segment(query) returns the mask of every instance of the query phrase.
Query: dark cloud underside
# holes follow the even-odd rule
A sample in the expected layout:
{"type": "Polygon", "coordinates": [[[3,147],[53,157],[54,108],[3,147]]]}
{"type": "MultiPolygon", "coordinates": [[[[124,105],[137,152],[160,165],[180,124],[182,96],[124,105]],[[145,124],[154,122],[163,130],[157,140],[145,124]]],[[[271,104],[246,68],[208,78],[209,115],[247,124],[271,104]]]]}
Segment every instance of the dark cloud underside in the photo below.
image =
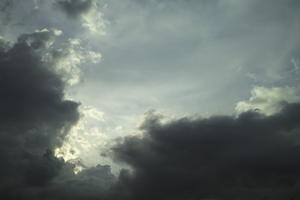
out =
{"type": "Polygon", "coordinates": [[[57,4],[68,16],[73,17],[78,17],[87,12],[91,9],[93,1],[91,0],[57,0],[57,4]]]}
{"type": "Polygon", "coordinates": [[[0,183],[0,188],[1,194],[10,193],[10,186],[17,190],[30,185],[41,185],[45,184],[57,175],[58,170],[61,166],[61,163],[53,157],[51,151],[54,147],[59,146],[68,130],[78,120],[77,103],[75,102],[64,100],[64,84],[59,76],[54,72],[52,67],[42,62],[40,54],[47,42],[49,42],[52,36],[52,32],[40,32],[42,33],[25,34],[20,37],[18,42],[11,47],[2,42],[0,54],[0,121],[1,125],[0,130],[0,155],[2,162],[0,169],[1,178],[0,183]]]}
{"type": "Polygon", "coordinates": [[[108,183],[114,179],[109,166],[99,166],[86,170],[75,177],[73,171],[73,165],[65,163],[53,156],[53,149],[60,146],[69,129],[77,122],[79,115],[77,108],[78,103],[64,99],[64,92],[65,84],[60,76],[55,72],[53,64],[56,61],[46,62],[42,60],[46,53],[46,48],[53,39],[54,35],[53,31],[42,31],[20,36],[18,41],[12,46],[1,40],[0,57],[0,156],[1,161],[0,170],[0,198],[7,200],[14,199],[19,200],[32,199],[92,199],[92,197],[99,197],[104,187],[109,188],[108,183]],[[103,188],[98,192],[95,188],[103,188]],[[93,189],[93,193],[88,191],[93,189]]]}
{"type": "Polygon", "coordinates": [[[134,170],[133,176],[124,172],[120,180],[120,188],[124,189],[128,195],[128,199],[229,199],[296,199],[300,198],[299,188],[300,184],[300,145],[299,131],[300,125],[300,104],[289,104],[280,113],[269,117],[253,112],[246,112],[236,118],[227,116],[217,116],[206,119],[191,120],[186,118],[162,124],[158,116],[150,114],[142,127],[145,132],[144,138],[134,137],[128,137],[118,146],[114,148],[117,159],[129,164],[134,170]]]}

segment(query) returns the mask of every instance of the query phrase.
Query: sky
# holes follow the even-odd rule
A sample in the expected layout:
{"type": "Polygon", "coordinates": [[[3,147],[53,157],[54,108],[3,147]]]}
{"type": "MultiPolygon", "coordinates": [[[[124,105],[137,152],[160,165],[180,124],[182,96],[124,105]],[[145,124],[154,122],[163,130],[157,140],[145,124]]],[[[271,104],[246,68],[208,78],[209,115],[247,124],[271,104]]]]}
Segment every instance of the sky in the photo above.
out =
{"type": "Polygon", "coordinates": [[[161,199],[184,200],[188,199],[213,200],[265,200],[300,199],[300,173],[300,75],[300,2],[295,0],[74,0],[0,0],[0,198],[10,200],[88,200],[101,199],[110,200],[161,199]]]}

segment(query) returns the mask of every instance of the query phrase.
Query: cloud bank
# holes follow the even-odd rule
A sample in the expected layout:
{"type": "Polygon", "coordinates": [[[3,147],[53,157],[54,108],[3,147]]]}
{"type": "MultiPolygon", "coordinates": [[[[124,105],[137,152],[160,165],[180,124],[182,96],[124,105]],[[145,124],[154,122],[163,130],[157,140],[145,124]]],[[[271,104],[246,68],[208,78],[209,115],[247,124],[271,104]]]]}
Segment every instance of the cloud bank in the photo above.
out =
{"type": "Polygon", "coordinates": [[[58,0],[57,3],[60,8],[68,15],[71,17],[78,17],[85,13],[89,12],[92,7],[92,0],[58,0]]]}
{"type": "MultiPolygon", "coordinates": [[[[65,98],[66,88],[78,81],[78,67],[87,60],[97,61],[102,56],[92,51],[84,51],[80,45],[80,40],[69,38],[65,41],[55,40],[62,32],[56,29],[41,29],[30,33],[22,33],[15,42],[0,41],[0,199],[11,200],[92,200],[96,199],[115,200],[146,200],[150,199],[195,200],[236,200],[243,199],[280,200],[284,199],[293,200],[300,198],[300,136],[300,109],[299,96],[295,89],[280,87],[269,89],[262,87],[255,88],[249,101],[240,102],[237,106],[238,116],[218,115],[207,118],[182,118],[165,122],[163,116],[148,112],[141,126],[142,135],[122,138],[109,150],[106,156],[111,156],[115,162],[127,165],[130,169],[122,169],[119,175],[112,174],[110,165],[99,165],[84,169],[76,174],[74,172],[75,166],[84,166],[80,160],[72,164],[54,156],[53,151],[62,146],[70,130],[80,124],[79,103],[65,98]]],[[[97,13],[97,1],[87,0],[49,1],[52,6],[54,1],[66,15],[80,21],[81,25],[88,27],[91,31],[96,30],[102,25],[95,22],[102,17],[101,13],[97,13]]],[[[4,11],[12,8],[15,1],[1,1],[0,9],[4,11]]],[[[90,117],[101,120],[103,114],[89,110],[90,117]]],[[[233,0],[223,6],[233,4],[248,7],[233,0]]],[[[297,1],[288,1],[291,10],[297,1]]],[[[298,69],[297,60],[293,60],[293,68],[298,69]]],[[[85,130],[79,126],[76,135],[85,130]]],[[[218,1],[213,1],[213,7],[219,5],[218,1]]],[[[197,1],[189,1],[195,6],[197,1]]],[[[4,17],[11,18],[10,13],[4,17]]],[[[232,32],[225,33],[231,37],[232,32]]],[[[267,19],[268,15],[261,14],[267,19]]],[[[147,4],[141,1],[142,6],[147,4]]]]}
{"type": "Polygon", "coordinates": [[[254,110],[258,112],[261,112],[267,115],[271,115],[277,113],[283,108],[285,104],[290,103],[295,103],[300,102],[300,100],[299,89],[295,87],[289,87],[285,86],[287,87],[275,87],[271,88],[259,87],[255,87],[251,92],[251,96],[249,100],[247,101],[241,101],[237,103],[235,110],[239,113],[246,112],[244,111],[254,110]]]}
{"type": "MultiPolygon", "coordinates": [[[[43,57],[53,53],[50,48],[57,34],[57,30],[43,30],[28,34],[21,35],[15,44],[10,44],[2,40],[0,44],[0,90],[1,94],[0,103],[0,121],[1,125],[0,130],[1,161],[0,172],[0,199],[74,199],[78,198],[83,199],[95,195],[94,193],[84,192],[75,196],[76,191],[88,190],[97,181],[97,188],[102,187],[101,182],[105,181],[105,187],[113,177],[110,173],[109,166],[98,166],[87,170],[75,177],[73,171],[74,166],[54,157],[52,152],[55,148],[60,146],[71,127],[75,125],[79,118],[79,114],[78,109],[79,103],[64,99],[64,92],[67,83],[66,83],[61,75],[56,71],[54,63],[58,62],[59,57],[52,57],[45,60],[43,57]],[[78,188],[81,183],[88,184],[88,188],[78,188]],[[89,183],[91,176],[94,182],[89,183]]],[[[96,196],[99,197],[98,191],[96,196]]]]}
{"type": "MultiPolygon", "coordinates": [[[[1,114],[0,118],[1,124],[1,169],[0,194],[2,199],[147,199],[290,199],[299,199],[300,161],[300,140],[299,136],[300,120],[300,104],[287,102],[279,112],[268,116],[254,111],[246,111],[237,116],[215,116],[208,118],[184,118],[163,123],[162,116],[149,113],[141,126],[145,135],[127,137],[122,140],[111,149],[111,154],[116,161],[130,166],[131,170],[122,170],[118,177],[112,174],[109,166],[100,165],[80,171],[76,176],[73,171],[74,165],[54,157],[52,151],[61,145],[70,128],[75,125],[79,118],[78,103],[64,99],[64,90],[67,83],[61,74],[57,73],[54,63],[58,61],[43,58],[53,51],[51,47],[57,34],[57,30],[43,30],[28,34],[23,34],[14,45],[1,41],[0,61],[1,65],[0,71],[1,95],[0,104],[1,114]]],[[[61,59],[52,55],[51,59],[61,59]]]]}
{"type": "Polygon", "coordinates": [[[128,137],[113,149],[117,160],[128,164],[133,168],[133,173],[125,172],[120,177],[120,188],[124,190],[128,199],[249,199],[299,199],[299,194],[300,140],[299,136],[300,120],[300,103],[285,105],[281,112],[269,117],[254,111],[241,113],[238,117],[224,116],[214,116],[209,118],[197,119],[184,118],[166,123],[161,123],[161,116],[149,114],[141,127],[144,132],[144,137],[128,137]]]}

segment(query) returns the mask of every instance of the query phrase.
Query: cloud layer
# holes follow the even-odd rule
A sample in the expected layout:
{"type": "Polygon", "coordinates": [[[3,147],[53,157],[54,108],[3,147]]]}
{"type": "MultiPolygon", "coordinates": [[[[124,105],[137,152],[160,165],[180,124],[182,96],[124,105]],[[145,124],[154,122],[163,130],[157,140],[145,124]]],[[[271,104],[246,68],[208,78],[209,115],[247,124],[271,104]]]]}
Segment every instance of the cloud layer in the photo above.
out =
{"type": "Polygon", "coordinates": [[[55,73],[53,68],[42,61],[41,56],[42,52],[52,41],[54,34],[55,33],[51,31],[20,35],[17,43],[10,47],[2,42],[0,55],[1,91],[0,107],[1,113],[0,119],[1,123],[1,160],[4,161],[1,167],[1,193],[10,191],[6,188],[16,184],[20,190],[27,185],[39,185],[45,184],[55,176],[61,163],[52,156],[51,151],[55,146],[59,146],[63,140],[69,128],[77,121],[79,116],[77,110],[78,103],[64,100],[64,83],[59,75],[55,73]]]}
{"type": "MultiPolygon", "coordinates": [[[[102,56],[94,51],[88,51],[81,46],[81,40],[96,43],[88,40],[80,29],[85,26],[90,32],[101,33],[105,24],[99,11],[99,1],[89,0],[12,1],[5,0],[0,2],[1,31],[8,40],[0,39],[0,199],[9,200],[145,200],[151,199],[180,200],[265,200],[300,199],[300,101],[294,77],[291,84],[296,87],[255,87],[249,100],[240,102],[236,108],[239,113],[234,116],[217,114],[208,118],[190,117],[168,120],[161,116],[149,111],[141,125],[142,135],[122,137],[103,155],[129,168],[121,170],[119,175],[112,174],[110,165],[98,165],[88,168],[80,159],[72,158],[77,152],[63,142],[72,137],[85,143],[82,132],[90,128],[85,119],[93,118],[92,125],[104,120],[104,113],[88,106],[83,112],[87,118],[80,118],[79,102],[66,99],[66,89],[79,81],[80,71],[79,67],[88,61],[97,62],[102,56]],[[54,156],[53,151],[61,149],[57,154],[68,155],[72,163],[54,156]],[[56,26],[63,29],[65,36],[57,40],[62,33],[56,26]],[[82,167],[81,171],[75,174],[76,167],[82,167]],[[80,39],[72,38],[79,35],[80,39]],[[59,12],[53,9],[59,7],[59,12]]],[[[125,111],[136,112],[136,104],[146,109],[140,98],[148,102],[160,102],[155,97],[162,93],[172,102],[181,98],[180,105],[184,110],[201,110],[204,104],[197,101],[199,90],[211,91],[204,85],[214,87],[219,74],[230,74],[217,84],[222,85],[233,77],[230,71],[259,80],[268,77],[270,83],[292,77],[298,73],[299,25],[295,21],[298,16],[299,1],[271,1],[275,5],[269,10],[270,0],[263,4],[256,1],[195,1],[126,1],[122,3],[112,0],[113,11],[124,11],[109,17],[116,26],[112,30],[116,32],[110,37],[116,41],[106,46],[109,52],[114,52],[117,57],[110,57],[109,66],[119,66],[123,69],[108,67],[103,72],[103,79],[125,88],[129,105],[125,111]],[[290,59],[292,64],[282,71],[287,73],[278,77],[280,65],[290,59]],[[281,57],[274,64],[260,52],[268,52],[270,57],[281,57]],[[234,56],[242,66],[229,70],[234,56]],[[153,100],[148,93],[157,90],[160,85],[163,89],[157,93],[153,92],[153,100]],[[147,65],[143,66],[145,58],[149,59],[147,65]],[[248,66],[255,66],[252,74],[248,66]],[[264,23],[275,24],[266,28],[264,23]],[[142,93],[133,92],[138,87],[142,93]],[[200,28],[192,28],[196,23],[200,28]],[[191,96],[191,91],[198,94],[191,96]]],[[[120,102],[119,96],[125,97],[125,93],[107,87],[107,92],[120,102]]],[[[95,128],[87,138],[101,140],[100,130],[95,128]]],[[[121,114],[122,107],[115,106],[113,115],[121,114]]],[[[108,98],[104,104],[119,105],[108,98]]],[[[219,97],[230,92],[223,87],[219,97]]],[[[114,118],[114,124],[119,124],[123,114],[120,118],[114,118]]],[[[227,88],[237,83],[228,81],[227,88]]],[[[93,98],[100,102],[105,98],[93,98]]],[[[218,99],[213,94],[210,99],[218,99]]]]}
{"type": "Polygon", "coordinates": [[[244,112],[237,117],[225,116],[217,116],[201,119],[193,119],[185,118],[165,123],[161,123],[161,116],[152,114],[148,115],[141,127],[144,131],[144,137],[127,137],[124,141],[113,149],[117,160],[122,161],[130,165],[133,170],[132,174],[124,172],[120,180],[120,187],[125,190],[128,199],[237,199],[299,199],[300,175],[299,169],[300,165],[300,134],[300,104],[287,104],[279,114],[267,116],[254,112],[244,112]]]}
{"type": "Polygon", "coordinates": [[[57,4],[62,10],[66,12],[66,14],[70,16],[71,17],[78,17],[85,13],[89,12],[89,11],[92,7],[92,0],[58,0],[57,3],[57,4]]]}
{"type": "Polygon", "coordinates": [[[61,145],[70,128],[75,125],[79,118],[79,114],[78,109],[79,103],[64,99],[64,92],[66,84],[62,75],[58,74],[54,63],[58,62],[60,57],[51,56],[52,60],[44,59],[48,55],[56,52],[50,48],[54,41],[57,30],[43,30],[28,34],[21,35],[16,43],[11,45],[6,42],[1,40],[0,52],[0,89],[1,94],[0,103],[0,121],[1,125],[0,130],[0,146],[1,150],[0,157],[1,161],[0,172],[0,199],[85,199],[97,196],[98,198],[105,188],[109,188],[109,182],[113,181],[113,176],[110,172],[110,166],[97,166],[86,170],[77,176],[74,175],[73,170],[74,166],[63,161],[53,156],[53,150],[61,145]],[[95,188],[102,188],[99,192],[95,188]],[[88,185],[83,188],[81,184],[88,185]],[[88,191],[93,189],[93,193],[88,191]]]}
{"type": "Polygon", "coordinates": [[[111,153],[115,161],[128,165],[131,169],[121,171],[118,177],[112,174],[109,166],[100,165],[85,169],[76,175],[73,173],[74,165],[54,157],[52,151],[61,145],[70,128],[79,120],[78,103],[64,99],[64,91],[66,84],[62,76],[57,71],[54,64],[58,62],[59,57],[48,55],[55,52],[51,47],[57,34],[57,30],[44,30],[20,36],[14,45],[1,40],[0,69],[1,97],[0,101],[1,117],[1,151],[0,156],[2,161],[0,173],[1,179],[0,184],[1,198],[6,199],[103,199],[195,199],[286,199],[299,198],[300,136],[300,104],[286,102],[278,112],[267,116],[255,111],[242,112],[238,117],[217,115],[209,118],[185,118],[163,122],[163,117],[150,112],[141,126],[144,135],[127,137],[112,148],[111,153]]]}

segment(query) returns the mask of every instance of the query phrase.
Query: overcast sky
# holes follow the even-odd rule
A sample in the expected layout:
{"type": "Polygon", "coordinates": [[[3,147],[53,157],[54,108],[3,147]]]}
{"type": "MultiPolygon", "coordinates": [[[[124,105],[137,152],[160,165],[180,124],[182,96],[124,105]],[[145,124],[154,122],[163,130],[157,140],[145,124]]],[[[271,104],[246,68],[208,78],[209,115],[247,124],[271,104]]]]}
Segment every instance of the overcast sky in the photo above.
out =
{"type": "Polygon", "coordinates": [[[300,1],[296,0],[74,0],[0,0],[0,125],[1,152],[0,195],[4,199],[40,199],[44,200],[69,199],[201,199],[205,200],[248,199],[299,199],[300,174],[297,169],[300,165],[299,153],[300,101],[300,1]]]}

